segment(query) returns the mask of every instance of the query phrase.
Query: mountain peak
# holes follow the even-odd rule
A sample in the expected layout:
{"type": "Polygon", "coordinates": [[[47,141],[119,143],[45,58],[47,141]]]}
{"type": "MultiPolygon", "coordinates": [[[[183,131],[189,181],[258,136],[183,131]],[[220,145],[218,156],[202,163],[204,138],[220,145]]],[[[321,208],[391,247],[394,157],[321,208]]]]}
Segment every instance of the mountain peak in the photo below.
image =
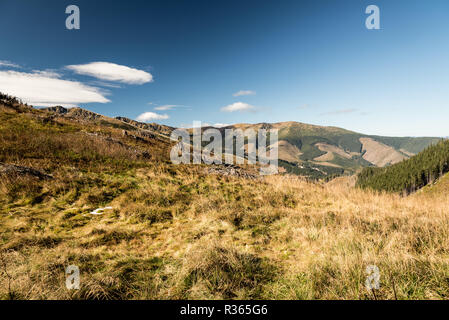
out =
{"type": "Polygon", "coordinates": [[[58,114],[66,114],[68,111],[68,109],[62,106],[54,106],[50,107],[43,108],[41,109],[47,111],[51,112],[54,112],[58,114]]]}

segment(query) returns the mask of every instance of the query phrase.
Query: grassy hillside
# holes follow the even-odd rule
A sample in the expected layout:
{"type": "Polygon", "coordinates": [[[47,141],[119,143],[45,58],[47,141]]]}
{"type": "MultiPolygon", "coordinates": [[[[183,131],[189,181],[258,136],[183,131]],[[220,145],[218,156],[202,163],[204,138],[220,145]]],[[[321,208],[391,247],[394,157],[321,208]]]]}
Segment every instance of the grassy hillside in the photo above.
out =
{"type": "Polygon", "coordinates": [[[431,183],[449,171],[449,140],[441,140],[440,142],[429,147],[417,155],[407,160],[389,167],[383,168],[368,168],[363,170],[358,176],[357,186],[364,188],[371,188],[375,190],[382,190],[392,192],[401,192],[409,194],[431,183]]]}
{"type": "Polygon", "coordinates": [[[419,191],[427,196],[435,196],[437,197],[443,194],[449,194],[449,173],[443,176],[436,181],[432,184],[429,184],[419,191]]]}
{"type": "Polygon", "coordinates": [[[210,173],[210,166],[172,165],[168,160],[169,142],[158,135],[149,136],[138,128],[126,135],[113,125],[117,119],[67,117],[4,100],[0,105],[0,298],[5,299],[368,299],[447,299],[449,295],[449,219],[446,213],[449,201],[445,193],[438,200],[423,193],[409,198],[353,188],[341,178],[328,184],[308,182],[296,176],[244,177],[210,173]],[[366,266],[376,264],[381,272],[381,288],[374,293],[364,287],[366,266]],[[65,267],[73,264],[79,266],[81,274],[81,290],[67,290],[65,286],[65,267]],[[90,211],[107,206],[113,207],[100,215],[91,215],[90,211]]]}

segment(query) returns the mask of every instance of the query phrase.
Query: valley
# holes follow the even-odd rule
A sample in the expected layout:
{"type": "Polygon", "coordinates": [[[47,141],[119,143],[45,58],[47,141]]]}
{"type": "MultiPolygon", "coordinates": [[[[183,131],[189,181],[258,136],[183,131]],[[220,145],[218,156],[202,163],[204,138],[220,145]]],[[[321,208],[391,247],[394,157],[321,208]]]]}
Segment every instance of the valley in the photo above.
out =
{"type": "Polygon", "coordinates": [[[105,117],[82,109],[58,109],[41,110],[24,105],[12,98],[3,96],[0,105],[0,261],[2,268],[0,279],[0,299],[346,299],[447,299],[449,295],[449,225],[446,175],[412,195],[354,187],[356,176],[341,176],[341,168],[348,172],[369,164],[363,157],[363,146],[383,163],[392,162],[398,159],[385,157],[384,148],[404,149],[413,154],[432,141],[426,138],[414,143],[412,138],[367,137],[341,129],[312,126],[294,123],[269,125],[280,128],[282,140],[278,143],[284,158],[281,162],[287,169],[309,172],[307,176],[284,174],[261,177],[251,166],[172,165],[168,156],[172,143],[169,139],[170,127],[105,117]],[[381,284],[375,295],[364,287],[367,265],[375,265],[380,269],[381,284]],[[70,265],[79,266],[81,280],[79,290],[67,290],[65,269],[70,265]],[[323,176],[332,170],[337,179],[309,179],[314,174],[323,176]]]}

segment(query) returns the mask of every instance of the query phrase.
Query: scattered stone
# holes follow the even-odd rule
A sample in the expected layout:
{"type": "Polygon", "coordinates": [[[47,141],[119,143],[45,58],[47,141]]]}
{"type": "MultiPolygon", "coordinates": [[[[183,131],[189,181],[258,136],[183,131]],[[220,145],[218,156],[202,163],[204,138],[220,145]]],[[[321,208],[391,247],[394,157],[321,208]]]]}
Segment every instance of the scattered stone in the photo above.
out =
{"type": "Polygon", "coordinates": [[[249,179],[255,179],[259,177],[257,174],[248,171],[238,166],[230,164],[224,164],[220,165],[213,165],[212,167],[208,168],[208,174],[216,174],[226,176],[232,176],[244,178],[249,179]]]}
{"type": "Polygon", "coordinates": [[[99,208],[91,212],[90,213],[90,214],[95,215],[102,215],[105,210],[111,210],[114,208],[112,207],[105,207],[103,208],[99,208]]]}

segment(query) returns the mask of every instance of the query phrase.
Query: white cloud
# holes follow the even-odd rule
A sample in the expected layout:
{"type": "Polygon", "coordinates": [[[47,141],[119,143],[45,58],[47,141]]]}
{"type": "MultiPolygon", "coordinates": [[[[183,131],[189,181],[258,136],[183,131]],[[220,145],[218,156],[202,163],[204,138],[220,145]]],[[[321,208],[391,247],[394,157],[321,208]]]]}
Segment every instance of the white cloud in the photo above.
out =
{"type": "Polygon", "coordinates": [[[122,86],[120,84],[112,83],[107,82],[99,80],[94,80],[92,81],[86,82],[92,85],[97,86],[111,88],[121,88],[122,86]]]}
{"type": "Polygon", "coordinates": [[[152,112],[146,112],[141,114],[135,119],[138,121],[146,122],[154,120],[162,120],[169,119],[169,116],[166,114],[159,114],[152,112]]]}
{"type": "Polygon", "coordinates": [[[101,90],[95,87],[85,85],[79,82],[60,79],[54,74],[49,74],[45,70],[44,72],[36,71],[32,73],[27,73],[12,71],[0,71],[0,91],[7,94],[18,97],[27,103],[37,106],[62,105],[67,106],[73,106],[79,104],[96,102],[101,103],[105,103],[110,102],[101,90]]]}
{"type": "Polygon", "coordinates": [[[61,78],[61,75],[58,73],[52,70],[33,70],[32,73],[38,75],[45,77],[52,78],[61,78]]]}
{"type": "Polygon", "coordinates": [[[241,111],[239,112],[246,111],[255,111],[256,109],[256,107],[246,103],[241,102],[238,102],[231,104],[222,108],[221,109],[222,112],[232,112],[241,111]]]}
{"type": "Polygon", "coordinates": [[[154,108],[155,110],[164,111],[171,110],[175,108],[176,107],[178,106],[176,105],[161,105],[163,106],[159,106],[154,108]]]}
{"type": "Polygon", "coordinates": [[[15,68],[19,68],[21,67],[17,64],[10,62],[11,61],[0,60],[0,66],[7,67],[15,68]]]}
{"type": "Polygon", "coordinates": [[[111,81],[115,81],[130,84],[142,84],[154,81],[153,80],[153,77],[150,73],[140,70],[121,65],[116,64],[107,62],[93,62],[88,64],[78,65],[70,65],[65,67],[77,73],[78,74],[91,76],[102,80],[111,81]]]}
{"type": "MultiPolygon", "coordinates": [[[[171,110],[179,108],[190,108],[189,106],[181,105],[161,105],[153,108],[155,109],[153,110],[164,111],[171,110]]],[[[189,110],[191,109],[186,109],[189,110]]]]}
{"type": "Polygon", "coordinates": [[[234,98],[235,97],[250,95],[255,95],[256,93],[255,91],[249,90],[243,90],[239,91],[233,94],[234,98]]]}
{"type": "Polygon", "coordinates": [[[212,127],[220,128],[229,126],[229,124],[220,123],[216,123],[212,125],[214,126],[212,127]]]}

